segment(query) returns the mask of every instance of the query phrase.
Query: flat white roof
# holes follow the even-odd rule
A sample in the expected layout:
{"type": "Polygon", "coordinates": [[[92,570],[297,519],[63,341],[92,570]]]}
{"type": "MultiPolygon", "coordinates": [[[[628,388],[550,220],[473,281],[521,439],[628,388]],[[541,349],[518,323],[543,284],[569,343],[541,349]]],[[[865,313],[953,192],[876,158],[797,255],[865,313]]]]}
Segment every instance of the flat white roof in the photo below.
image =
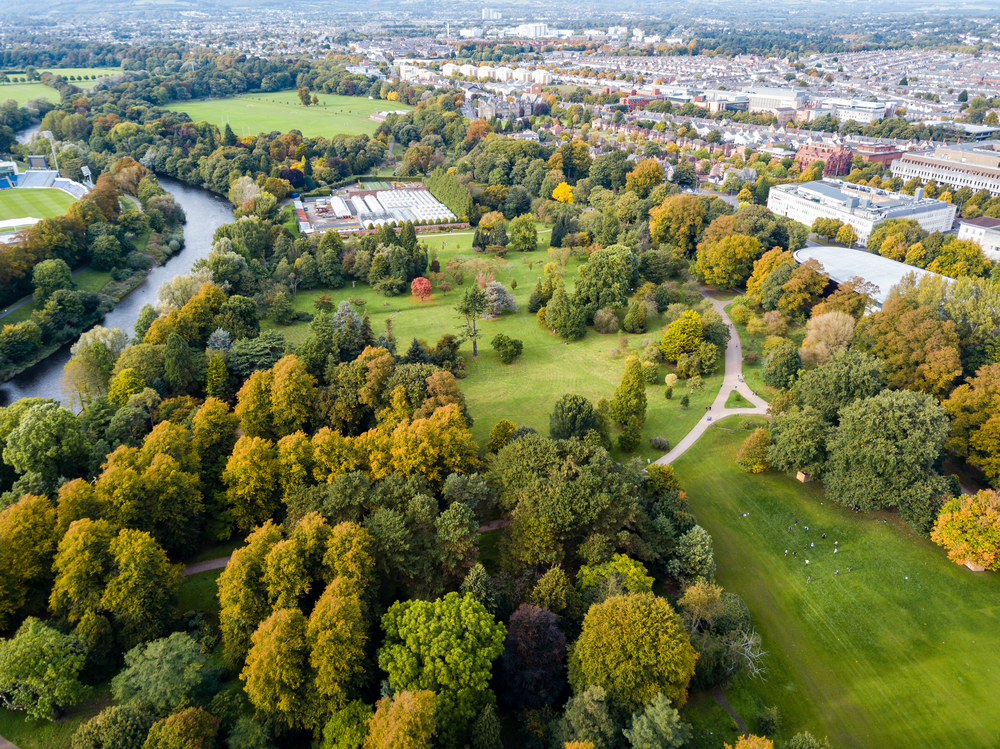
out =
{"type": "Polygon", "coordinates": [[[836,247],[807,247],[793,252],[794,258],[799,265],[811,259],[816,259],[834,282],[842,283],[853,277],[860,277],[879,288],[873,296],[879,308],[883,305],[892,287],[900,283],[907,274],[915,273],[918,279],[923,276],[940,276],[938,274],[865,251],[836,247]]]}

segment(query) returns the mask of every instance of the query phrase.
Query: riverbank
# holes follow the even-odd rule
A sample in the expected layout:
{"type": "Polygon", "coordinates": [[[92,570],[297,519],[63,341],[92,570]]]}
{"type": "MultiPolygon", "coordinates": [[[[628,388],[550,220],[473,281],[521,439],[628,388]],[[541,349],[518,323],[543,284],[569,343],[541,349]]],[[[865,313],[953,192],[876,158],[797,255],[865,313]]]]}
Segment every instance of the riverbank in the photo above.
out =
{"type": "MultiPolygon", "coordinates": [[[[211,249],[212,238],[217,227],[234,219],[232,206],[223,198],[207,191],[165,177],[160,179],[161,185],[172,195],[187,217],[184,244],[168,258],[164,258],[133,286],[120,294],[121,298],[105,316],[102,324],[106,327],[118,327],[130,333],[141,310],[147,304],[155,304],[157,291],[164,281],[189,272],[197,260],[207,257],[211,249]]],[[[0,386],[0,406],[9,404],[21,398],[37,397],[63,401],[62,370],[71,357],[70,349],[75,336],[42,361],[25,369],[0,386]]],[[[152,249],[152,240],[146,249],[152,249]]]]}

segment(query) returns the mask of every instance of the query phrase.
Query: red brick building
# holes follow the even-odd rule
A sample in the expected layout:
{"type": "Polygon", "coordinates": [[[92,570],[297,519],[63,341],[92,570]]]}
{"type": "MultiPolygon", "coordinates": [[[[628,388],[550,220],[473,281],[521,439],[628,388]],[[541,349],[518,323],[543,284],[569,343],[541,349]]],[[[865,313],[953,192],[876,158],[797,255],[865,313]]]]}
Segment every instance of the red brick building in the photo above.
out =
{"type": "Polygon", "coordinates": [[[825,163],[824,176],[841,176],[849,174],[851,170],[852,153],[850,149],[839,146],[813,145],[800,147],[797,152],[795,157],[801,169],[807,169],[811,163],[817,160],[823,160],[825,163]]]}
{"type": "Polygon", "coordinates": [[[891,144],[860,144],[854,147],[854,152],[861,156],[866,163],[873,162],[879,163],[885,167],[889,167],[892,161],[902,156],[903,151],[896,146],[891,144]]]}

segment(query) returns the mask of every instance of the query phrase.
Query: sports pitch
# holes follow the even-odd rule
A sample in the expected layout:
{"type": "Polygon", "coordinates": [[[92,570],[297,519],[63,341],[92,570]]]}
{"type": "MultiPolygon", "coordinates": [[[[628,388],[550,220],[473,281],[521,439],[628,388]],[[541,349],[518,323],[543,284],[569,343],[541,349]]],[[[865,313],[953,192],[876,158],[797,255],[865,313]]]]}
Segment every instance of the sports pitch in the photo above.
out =
{"type": "Polygon", "coordinates": [[[24,189],[10,189],[0,190],[0,221],[25,217],[46,218],[64,215],[76,199],[61,190],[50,188],[28,188],[24,189]]]}
{"type": "Polygon", "coordinates": [[[373,100],[363,97],[318,94],[319,105],[303,107],[295,91],[277,92],[246,95],[223,99],[172,103],[167,109],[187,113],[193,121],[208,121],[222,128],[228,122],[237,136],[275,131],[286,132],[295,129],[310,137],[323,136],[373,134],[379,125],[368,117],[375,112],[407,109],[411,108],[398,102],[383,100],[373,100]]]}

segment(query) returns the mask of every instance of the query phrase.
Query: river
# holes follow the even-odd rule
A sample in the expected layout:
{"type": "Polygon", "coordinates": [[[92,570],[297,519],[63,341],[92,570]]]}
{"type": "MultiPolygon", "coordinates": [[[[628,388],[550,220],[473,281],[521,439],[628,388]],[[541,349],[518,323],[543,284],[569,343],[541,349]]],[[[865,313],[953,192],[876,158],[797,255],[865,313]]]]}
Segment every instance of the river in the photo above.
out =
{"type": "MultiPolygon", "coordinates": [[[[206,257],[210,252],[214,231],[221,225],[234,220],[233,208],[229,202],[221,197],[200,188],[193,187],[169,178],[160,178],[161,184],[184,210],[187,220],[184,229],[185,243],[183,249],[160,266],[153,269],[143,283],[118,303],[101,324],[107,327],[120,327],[131,336],[136,318],[145,304],[155,304],[158,289],[163,282],[188,272],[197,260],[206,257]]],[[[0,405],[7,405],[16,400],[27,397],[39,397],[63,400],[62,369],[71,356],[69,342],[51,356],[0,386],[0,405]]]]}

